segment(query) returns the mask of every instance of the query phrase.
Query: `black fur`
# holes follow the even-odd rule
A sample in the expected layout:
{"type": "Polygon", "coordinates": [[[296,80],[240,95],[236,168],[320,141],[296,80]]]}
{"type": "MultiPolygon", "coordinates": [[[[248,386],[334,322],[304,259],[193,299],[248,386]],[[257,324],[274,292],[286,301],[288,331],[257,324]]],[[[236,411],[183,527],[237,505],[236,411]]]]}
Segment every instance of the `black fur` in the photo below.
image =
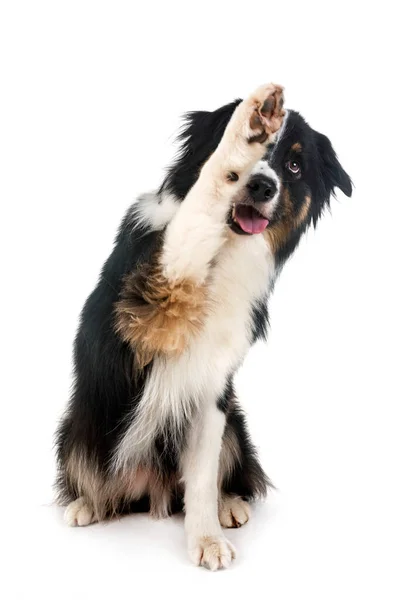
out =
{"type": "Polygon", "coordinates": [[[241,101],[239,99],[212,112],[204,111],[196,111],[186,114],[185,123],[178,138],[182,148],[175,163],[170,169],[159,191],[167,190],[174,194],[178,199],[182,200],[194,184],[198,177],[200,169],[209,157],[215,150],[222,138],[225,129],[236,107],[241,101]]]}
{"type": "Polygon", "coordinates": [[[240,460],[235,461],[233,469],[226,474],[222,482],[222,491],[226,494],[231,494],[240,496],[247,500],[250,500],[265,496],[268,488],[272,486],[271,482],[264,472],[260,465],[255,447],[252,443],[248,432],[245,415],[238,403],[235,394],[233,382],[233,376],[231,376],[227,382],[224,394],[218,401],[218,408],[224,412],[226,416],[226,422],[225,435],[229,435],[233,439],[237,440],[238,448],[240,448],[240,460]]]}
{"type": "Polygon", "coordinates": [[[269,479],[264,472],[260,464],[255,447],[252,443],[247,428],[245,414],[234,399],[227,414],[227,423],[226,427],[231,430],[240,443],[241,453],[241,459],[235,463],[233,471],[227,475],[226,479],[223,481],[222,488],[225,493],[241,496],[245,499],[250,500],[266,496],[267,490],[272,485],[269,479]]]}
{"type": "Polygon", "coordinates": [[[252,311],[252,325],[253,343],[260,339],[264,340],[268,339],[267,338],[269,327],[269,316],[267,302],[267,297],[254,304],[252,311]]]}

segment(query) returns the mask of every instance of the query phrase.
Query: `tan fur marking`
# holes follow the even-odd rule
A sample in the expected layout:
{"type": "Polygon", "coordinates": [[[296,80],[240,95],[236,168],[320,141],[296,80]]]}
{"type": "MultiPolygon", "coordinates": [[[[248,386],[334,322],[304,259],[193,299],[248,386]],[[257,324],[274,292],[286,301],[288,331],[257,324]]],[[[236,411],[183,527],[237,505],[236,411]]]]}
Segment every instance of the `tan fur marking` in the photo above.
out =
{"type": "Polygon", "coordinates": [[[279,222],[272,226],[267,228],[263,234],[271,248],[273,253],[276,253],[285,243],[292,232],[304,223],[308,216],[311,203],[311,196],[305,196],[305,201],[296,217],[294,214],[294,207],[289,195],[289,191],[285,188],[284,195],[284,203],[282,216],[279,222]]]}
{"type": "Polygon", "coordinates": [[[241,453],[237,437],[233,431],[228,427],[226,427],[222,440],[222,444],[219,461],[218,485],[221,489],[224,480],[233,472],[235,465],[240,462],[241,453]]]}
{"type": "Polygon", "coordinates": [[[280,249],[289,237],[294,225],[294,216],[293,205],[289,196],[289,192],[286,188],[284,191],[283,206],[283,213],[279,222],[266,229],[263,234],[271,248],[273,253],[280,249]]]}
{"type": "Polygon", "coordinates": [[[172,496],[176,497],[179,489],[179,495],[182,495],[178,481],[181,478],[175,473],[164,479],[159,477],[150,477],[149,481],[150,511],[150,516],[156,519],[167,518],[171,513],[171,508],[172,496]]]}
{"type": "Polygon", "coordinates": [[[120,300],[118,301],[115,309],[116,317],[116,330],[124,340],[133,346],[139,367],[147,365],[157,353],[176,354],[182,353],[190,340],[200,329],[208,309],[207,294],[206,286],[199,286],[194,282],[187,279],[171,282],[164,277],[161,267],[156,260],[153,265],[144,266],[131,273],[125,278],[120,300]]]}
{"type": "Polygon", "coordinates": [[[299,227],[306,219],[309,213],[309,211],[311,203],[311,197],[309,196],[305,196],[305,201],[301,208],[297,217],[295,221],[297,227],[299,227]]]}
{"type": "Polygon", "coordinates": [[[171,503],[172,495],[177,493],[178,477],[174,475],[168,478],[163,478],[153,470],[141,468],[131,471],[123,472],[117,475],[108,474],[103,476],[99,471],[97,466],[89,462],[86,457],[73,453],[66,463],[66,472],[72,486],[76,489],[78,497],[83,496],[98,521],[113,517],[121,512],[125,503],[137,500],[146,495],[150,496],[150,515],[156,518],[163,518],[169,515],[171,511],[171,503]]]}
{"type": "Polygon", "coordinates": [[[296,152],[300,152],[302,151],[302,147],[300,143],[298,141],[291,146],[291,150],[295,151],[296,152]]]}

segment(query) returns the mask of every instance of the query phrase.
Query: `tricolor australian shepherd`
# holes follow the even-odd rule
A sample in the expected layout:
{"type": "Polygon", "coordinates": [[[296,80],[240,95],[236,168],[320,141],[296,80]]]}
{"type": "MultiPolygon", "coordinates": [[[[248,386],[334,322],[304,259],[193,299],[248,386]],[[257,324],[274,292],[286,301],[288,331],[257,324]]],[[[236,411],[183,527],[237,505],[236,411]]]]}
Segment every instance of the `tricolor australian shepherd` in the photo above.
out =
{"type": "Polygon", "coordinates": [[[246,101],[237,100],[213,112],[194,112],[187,115],[180,154],[157,192],[143,194],[129,210],[120,227],[113,252],[104,265],[99,282],[85,304],[74,348],[75,372],[73,395],[57,433],[59,499],[68,505],[64,517],[69,525],[83,526],[128,511],[148,510],[154,517],[164,517],[183,507],[188,548],[192,560],[213,570],[228,566],[236,553],[221,528],[242,526],[249,518],[249,501],[264,496],[270,483],[259,462],[247,430],[245,418],[235,397],[234,377],[252,343],[268,334],[267,302],[276,277],[309,225],[317,223],[336,186],[350,197],[352,190],[351,180],[341,166],[328,138],[312,129],[297,112],[283,109],[282,87],[270,84],[258,88],[246,101]]]}

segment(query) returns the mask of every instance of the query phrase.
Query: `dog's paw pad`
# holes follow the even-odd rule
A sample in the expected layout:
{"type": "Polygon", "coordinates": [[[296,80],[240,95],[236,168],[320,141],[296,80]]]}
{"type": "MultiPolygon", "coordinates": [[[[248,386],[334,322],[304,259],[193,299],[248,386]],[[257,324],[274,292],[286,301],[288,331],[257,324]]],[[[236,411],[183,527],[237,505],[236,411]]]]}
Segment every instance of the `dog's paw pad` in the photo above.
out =
{"type": "Polygon", "coordinates": [[[249,519],[251,513],[249,503],[243,500],[239,497],[231,496],[226,496],[220,500],[219,511],[219,520],[222,527],[227,528],[238,528],[245,524],[249,519]]]}
{"type": "Polygon", "coordinates": [[[221,568],[228,568],[235,556],[235,550],[231,543],[223,536],[206,536],[199,538],[190,544],[189,551],[192,561],[198,566],[203,566],[212,571],[215,571],[221,568]]]}
{"type": "Polygon", "coordinates": [[[67,507],[64,514],[64,519],[66,523],[70,526],[86,526],[96,521],[93,509],[89,505],[86,501],[84,497],[81,497],[76,500],[70,503],[67,507]]]}
{"type": "Polygon", "coordinates": [[[258,88],[245,102],[250,106],[251,112],[249,123],[251,133],[248,139],[250,143],[256,142],[263,143],[281,128],[283,118],[285,113],[283,109],[284,100],[283,93],[283,87],[275,84],[266,84],[258,88]]]}

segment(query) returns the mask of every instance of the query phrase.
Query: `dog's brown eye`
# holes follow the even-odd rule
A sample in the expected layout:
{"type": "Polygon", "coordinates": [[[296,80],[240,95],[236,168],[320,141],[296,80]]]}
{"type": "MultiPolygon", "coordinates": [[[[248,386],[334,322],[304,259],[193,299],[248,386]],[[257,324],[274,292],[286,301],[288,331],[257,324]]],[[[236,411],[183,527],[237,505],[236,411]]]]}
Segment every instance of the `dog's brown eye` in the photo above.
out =
{"type": "Polygon", "coordinates": [[[292,160],[293,161],[288,161],[285,166],[292,174],[297,175],[300,173],[301,169],[299,162],[292,160]]]}

